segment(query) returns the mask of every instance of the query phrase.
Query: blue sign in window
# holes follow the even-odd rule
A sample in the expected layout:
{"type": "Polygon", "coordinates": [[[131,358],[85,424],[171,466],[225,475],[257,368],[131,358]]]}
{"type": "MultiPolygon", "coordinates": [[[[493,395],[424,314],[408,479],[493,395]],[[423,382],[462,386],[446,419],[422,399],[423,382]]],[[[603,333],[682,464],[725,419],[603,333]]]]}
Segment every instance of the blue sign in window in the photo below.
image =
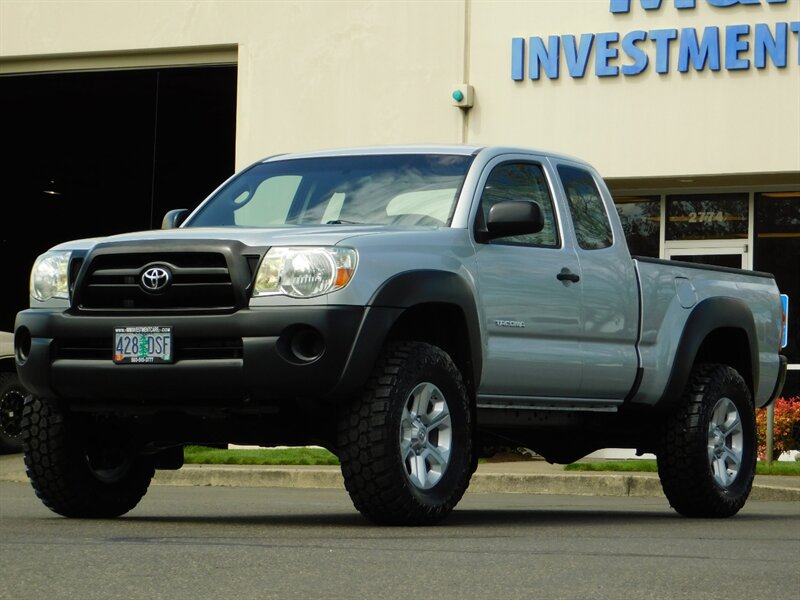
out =
{"type": "Polygon", "coordinates": [[[788,325],[789,317],[788,294],[780,294],[783,310],[783,326],[781,346],[782,349],[786,347],[788,343],[788,325]]]}

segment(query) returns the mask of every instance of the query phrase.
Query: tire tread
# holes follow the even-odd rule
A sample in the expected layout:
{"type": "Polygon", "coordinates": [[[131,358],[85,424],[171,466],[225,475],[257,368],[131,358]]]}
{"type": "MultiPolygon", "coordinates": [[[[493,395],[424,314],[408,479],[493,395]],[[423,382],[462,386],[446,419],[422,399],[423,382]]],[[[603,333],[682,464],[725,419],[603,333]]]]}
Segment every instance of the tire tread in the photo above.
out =
{"type": "MultiPolygon", "coordinates": [[[[755,439],[746,439],[742,464],[746,472],[740,472],[739,477],[745,477],[732,483],[736,490],[727,490],[718,486],[713,480],[707,458],[708,414],[714,407],[707,397],[714,398],[720,389],[733,386],[746,395],[751,408],[750,394],[742,377],[734,370],[726,365],[709,363],[695,367],[677,409],[670,413],[662,430],[661,449],[658,455],[658,471],[663,490],[672,507],[683,516],[699,518],[724,518],[736,514],[744,505],[751,490],[755,472],[755,439]]],[[[746,434],[755,431],[754,410],[744,411],[740,409],[740,414],[746,434]]]]}
{"type": "Polygon", "coordinates": [[[80,451],[79,429],[69,422],[68,416],[54,404],[33,396],[27,396],[22,419],[24,460],[26,471],[37,497],[52,511],[67,517],[82,518],[109,518],[119,516],[134,508],[145,494],[155,471],[152,461],[138,458],[122,481],[111,484],[104,484],[93,477],[88,465],[80,451]]]}
{"type": "Polygon", "coordinates": [[[471,440],[471,416],[466,390],[460,373],[446,353],[434,346],[418,342],[399,342],[389,344],[379,357],[363,393],[349,406],[345,417],[340,419],[338,432],[340,460],[346,488],[356,509],[375,523],[393,525],[430,525],[439,521],[452,511],[467,489],[471,473],[471,443],[466,450],[466,460],[450,462],[447,469],[461,469],[455,476],[456,483],[443,500],[437,503],[424,503],[413,491],[398,469],[399,457],[393,457],[393,441],[388,437],[395,433],[387,425],[393,405],[391,397],[395,386],[404,373],[421,369],[424,363],[432,361],[445,368],[459,391],[458,398],[448,398],[448,404],[465,414],[471,440]],[[454,402],[462,402],[462,406],[454,407],[454,402]]]}

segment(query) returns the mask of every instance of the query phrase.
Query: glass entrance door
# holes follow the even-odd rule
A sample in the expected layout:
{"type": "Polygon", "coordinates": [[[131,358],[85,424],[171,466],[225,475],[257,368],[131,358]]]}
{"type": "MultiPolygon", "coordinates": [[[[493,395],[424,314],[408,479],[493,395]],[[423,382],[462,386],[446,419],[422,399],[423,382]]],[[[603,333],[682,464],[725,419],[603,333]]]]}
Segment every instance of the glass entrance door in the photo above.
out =
{"type": "Polygon", "coordinates": [[[698,194],[668,195],[665,200],[666,222],[663,241],[664,258],[704,264],[713,266],[752,269],[749,195],[745,193],[722,193],[718,194],[698,194]]]}
{"type": "Polygon", "coordinates": [[[749,256],[746,245],[724,247],[708,247],[698,246],[665,248],[665,258],[669,259],[721,267],[742,268],[750,268],[749,261],[749,256]]]}

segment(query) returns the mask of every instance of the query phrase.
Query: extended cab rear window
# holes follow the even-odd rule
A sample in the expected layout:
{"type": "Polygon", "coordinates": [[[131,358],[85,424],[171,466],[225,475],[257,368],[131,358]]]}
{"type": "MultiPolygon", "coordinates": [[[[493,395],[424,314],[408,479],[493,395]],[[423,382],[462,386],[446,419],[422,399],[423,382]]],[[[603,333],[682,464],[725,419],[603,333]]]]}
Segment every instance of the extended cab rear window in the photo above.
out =
{"type": "Polygon", "coordinates": [[[570,210],[577,240],[579,247],[586,250],[602,249],[611,246],[613,242],[613,236],[609,219],[599,191],[591,174],[586,170],[567,165],[558,165],[557,169],[563,185],[570,210]]]}

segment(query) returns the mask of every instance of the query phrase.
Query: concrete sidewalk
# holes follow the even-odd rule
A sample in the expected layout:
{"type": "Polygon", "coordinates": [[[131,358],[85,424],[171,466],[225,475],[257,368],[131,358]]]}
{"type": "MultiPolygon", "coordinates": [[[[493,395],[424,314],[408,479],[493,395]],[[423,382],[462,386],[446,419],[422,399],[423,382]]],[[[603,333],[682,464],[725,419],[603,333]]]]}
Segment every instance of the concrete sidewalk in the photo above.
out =
{"type": "MultiPolygon", "coordinates": [[[[655,473],[586,472],[565,472],[562,465],[552,465],[540,460],[482,463],[472,478],[469,489],[470,493],[511,493],[608,496],[664,497],[658,477],[655,473]]],[[[153,481],[154,485],[326,488],[344,488],[339,466],[248,466],[226,465],[187,465],[177,471],[158,471],[153,481]]],[[[757,475],[750,499],[762,501],[785,501],[800,502],[800,477],[757,475]]],[[[0,456],[0,481],[28,482],[21,455],[0,456]]]]}

